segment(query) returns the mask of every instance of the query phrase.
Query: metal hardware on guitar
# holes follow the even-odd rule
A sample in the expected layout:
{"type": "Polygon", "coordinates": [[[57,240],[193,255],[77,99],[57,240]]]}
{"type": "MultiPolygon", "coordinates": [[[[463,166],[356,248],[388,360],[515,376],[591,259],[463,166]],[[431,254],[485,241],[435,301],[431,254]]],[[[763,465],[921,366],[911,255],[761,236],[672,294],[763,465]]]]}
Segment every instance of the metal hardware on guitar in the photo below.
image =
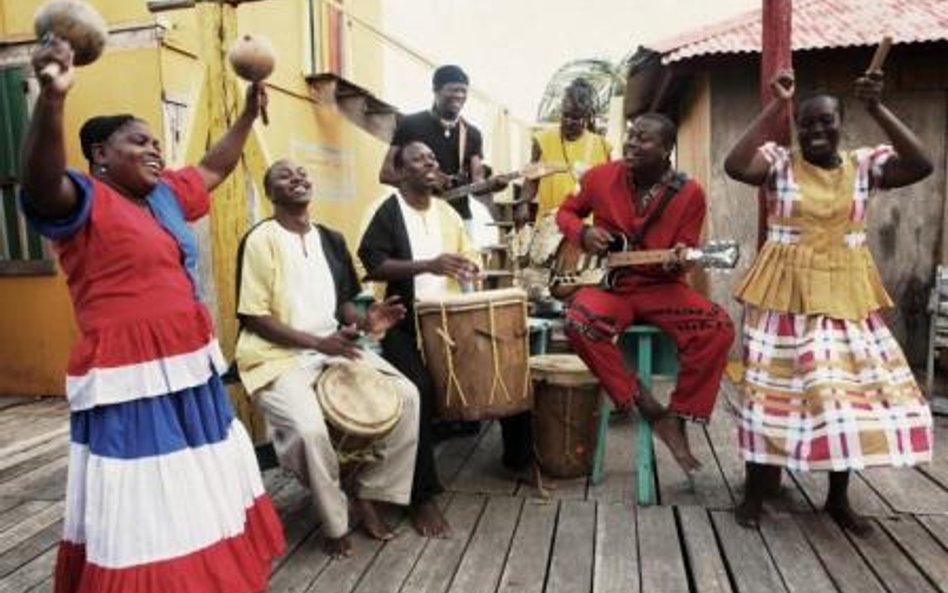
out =
{"type": "Polygon", "coordinates": [[[566,298],[581,286],[598,284],[605,288],[611,288],[615,276],[611,273],[620,268],[670,263],[674,261],[693,264],[706,268],[727,269],[735,267],[740,255],[739,243],[735,241],[713,241],[699,247],[690,248],[631,251],[612,251],[600,254],[588,254],[575,244],[563,239],[557,250],[550,279],[550,292],[557,298],[566,298]]]}
{"type": "MultiPolygon", "coordinates": [[[[459,199],[471,194],[481,193],[490,190],[493,185],[499,181],[506,183],[522,178],[534,180],[557,173],[570,171],[566,165],[542,162],[530,163],[522,168],[508,173],[493,176],[487,179],[447,189],[440,193],[440,198],[449,201],[459,199]]],[[[457,175],[451,178],[452,182],[458,182],[457,175]]]]}

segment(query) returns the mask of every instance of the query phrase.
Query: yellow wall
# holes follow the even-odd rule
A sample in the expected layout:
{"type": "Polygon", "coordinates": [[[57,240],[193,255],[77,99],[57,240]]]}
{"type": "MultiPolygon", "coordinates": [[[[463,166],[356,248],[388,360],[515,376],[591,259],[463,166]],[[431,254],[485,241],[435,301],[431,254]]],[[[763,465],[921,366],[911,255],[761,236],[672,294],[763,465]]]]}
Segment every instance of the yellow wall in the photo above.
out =
{"type": "MultiPolygon", "coordinates": [[[[76,329],[64,276],[0,277],[0,336],[0,394],[63,395],[65,371],[70,347],[76,336],[76,329]]],[[[161,123],[157,49],[123,49],[110,47],[98,62],[78,70],[66,107],[65,122],[69,165],[83,170],[87,169],[79,145],[77,131],[85,119],[95,114],[129,112],[136,114],[155,126],[161,123]],[[120,72],[136,72],[136,85],[115,84],[120,72]]],[[[38,3],[27,0],[6,0],[1,3],[4,32],[3,39],[22,39],[32,34],[32,16],[38,3]]],[[[117,1],[99,2],[99,6],[114,5],[118,15],[126,22],[142,12],[128,9],[133,3],[117,1]]]]}

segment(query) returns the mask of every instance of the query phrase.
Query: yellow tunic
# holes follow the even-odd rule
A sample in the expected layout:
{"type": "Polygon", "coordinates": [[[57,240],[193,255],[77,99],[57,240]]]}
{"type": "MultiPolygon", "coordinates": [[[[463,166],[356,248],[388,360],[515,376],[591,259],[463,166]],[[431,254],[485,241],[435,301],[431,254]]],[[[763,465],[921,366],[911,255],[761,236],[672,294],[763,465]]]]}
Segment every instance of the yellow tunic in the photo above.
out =
{"type": "Polygon", "coordinates": [[[537,132],[534,137],[541,150],[541,161],[567,165],[571,171],[547,176],[540,180],[537,195],[538,212],[537,220],[541,219],[545,214],[559,207],[566,198],[578,188],[579,181],[587,169],[610,160],[611,147],[606,139],[600,135],[585,130],[576,140],[568,141],[562,137],[559,126],[537,132]]]}
{"type": "Polygon", "coordinates": [[[879,160],[878,152],[863,149],[842,154],[842,165],[829,171],[807,163],[798,152],[772,153],[771,197],[768,201],[768,237],[750,270],[736,291],[736,297],[743,302],[761,308],[797,314],[817,314],[848,320],[864,319],[871,311],[892,305],[865,241],[865,213],[874,159],[879,160]]]}

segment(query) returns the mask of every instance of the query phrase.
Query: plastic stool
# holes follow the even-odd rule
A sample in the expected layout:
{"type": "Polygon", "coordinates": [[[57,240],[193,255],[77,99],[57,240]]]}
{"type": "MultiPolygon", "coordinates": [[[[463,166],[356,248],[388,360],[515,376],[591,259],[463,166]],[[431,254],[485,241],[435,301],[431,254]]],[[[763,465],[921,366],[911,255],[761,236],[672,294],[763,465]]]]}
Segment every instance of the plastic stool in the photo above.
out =
{"type": "MultiPolygon", "coordinates": [[[[644,387],[651,388],[653,373],[675,375],[677,371],[677,360],[674,344],[656,327],[649,325],[633,325],[627,329],[619,339],[619,345],[628,359],[632,355],[633,360],[627,360],[627,364],[634,363],[639,380],[644,387]]],[[[635,442],[635,487],[637,504],[644,506],[654,504],[656,500],[656,491],[654,479],[654,453],[651,426],[640,414],[636,414],[634,420],[635,442]]],[[[591,480],[594,485],[600,484],[604,476],[603,464],[605,455],[606,437],[610,414],[613,409],[610,397],[602,397],[602,406],[597,433],[597,446],[594,454],[591,480]]]]}

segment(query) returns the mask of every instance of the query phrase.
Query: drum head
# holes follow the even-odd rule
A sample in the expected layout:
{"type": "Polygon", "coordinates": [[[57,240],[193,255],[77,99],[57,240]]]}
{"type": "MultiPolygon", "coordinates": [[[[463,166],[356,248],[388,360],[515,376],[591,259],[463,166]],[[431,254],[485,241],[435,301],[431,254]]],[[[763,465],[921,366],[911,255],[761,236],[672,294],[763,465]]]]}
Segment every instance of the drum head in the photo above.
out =
{"type": "Polygon", "coordinates": [[[532,380],[543,381],[566,386],[584,386],[597,384],[598,380],[579,357],[574,354],[544,354],[532,356],[529,361],[532,380]]]}
{"type": "Polygon", "coordinates": [[[402,401],[398,394],[392,381],[382,373],[366,363],[355,361],[341,361],[325,368],[316,381],[315,389],[318,401],[328,422],[345,433],[354,436],[374,436],[384,434],[396,424],[401,415],[402,401]]]}
{"type": "Polygon", "coordinates": [[[497,305],[503,305],[521,302],[526,303],[527,295],[524,290],[517,288],[505,288],[501,289],[487,290],[469,293],[455,294],[446,294],[439,300],[421,300],[415,304],[415,311],[420,314],[441,310],[442,306],[448,311],[474,309],[481,308],[490,303],[497,305]]]}

